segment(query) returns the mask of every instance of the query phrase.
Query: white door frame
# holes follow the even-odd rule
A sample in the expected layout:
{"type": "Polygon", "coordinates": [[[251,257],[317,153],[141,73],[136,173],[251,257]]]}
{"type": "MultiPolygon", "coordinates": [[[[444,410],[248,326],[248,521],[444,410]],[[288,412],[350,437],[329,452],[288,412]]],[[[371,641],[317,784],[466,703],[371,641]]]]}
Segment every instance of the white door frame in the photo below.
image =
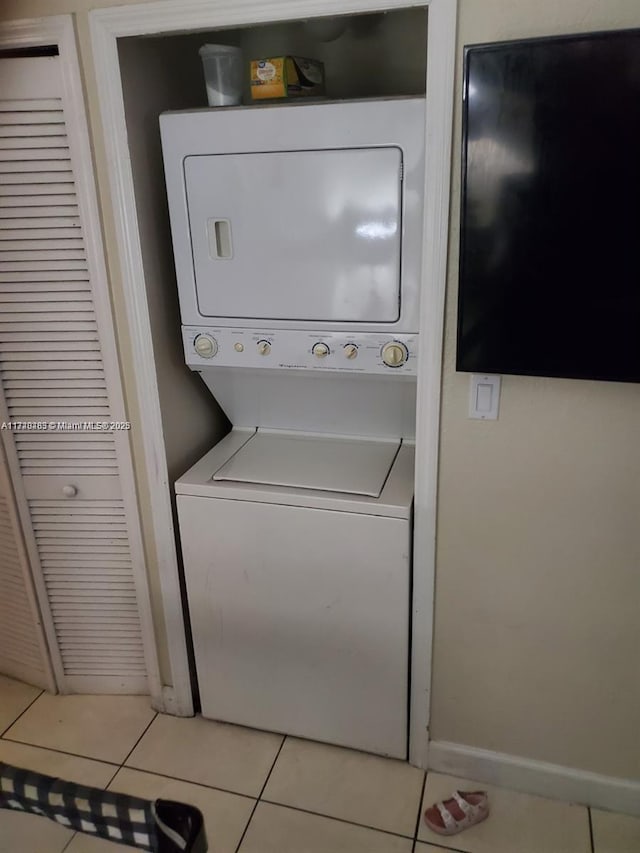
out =
{"type": "Polygon", "coordinates": [[[138,227],[116,39],[129,36],[180,33],[305,18],[373,12],[417,5],[428,6],[426,164],[423,284],[418,381],[415,518],[409,758],[411,763],[425,768],[427,762],[434,593],[437,475],[444,300],[446,277],[457,0],[345,0],[160,0],[91,11],[89,17],[103,126],[126,307],[132,338],[131,344],[137,367],[135,381],[141,410],[145,412],[145,465],[148,479],[173,682],[174,713],[190,713],[191,691],[180,593],[167,468],[138,227]]]}
{"type": "MultiPolygon", "coordinates": [[[[127,421],[114,331],[101,227],[97,203],[97,194],[73,20],[70,14],[0,23],[0,50],[54,45],[58,47],[62,75],[66,124],[95,311],[107,384],[112,418],[118,421],[127,421]]],[[[157,707],[162,705],[162,689],[143,544],[139,519],[137,496],[129,439],[125,431],[115,431],[114,438],[119,466],[119,476],[127,521],[128,535],[139,614],[148,686],[152,704],[157,707]]],[[[32,570],[34,584],[39,601],[43,623],[59,688],[64,676],[42,574],[32,570]]],[[[15,482],[20,483],[20,470],[15,450],[12,445],[6,447],[8,464],[15,482]]],[[[29,509],[21,489],[14,490],[21,519],[29,520],[29,509]]],[[[38,553],[32,538],[24,535],[32,568],[40,566],[38,553]]]]}

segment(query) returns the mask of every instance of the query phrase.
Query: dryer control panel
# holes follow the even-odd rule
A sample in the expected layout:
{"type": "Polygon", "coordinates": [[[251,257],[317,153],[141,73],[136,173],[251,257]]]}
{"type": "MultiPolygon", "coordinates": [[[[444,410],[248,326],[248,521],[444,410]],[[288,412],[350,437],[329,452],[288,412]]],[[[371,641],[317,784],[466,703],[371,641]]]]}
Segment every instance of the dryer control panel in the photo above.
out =
{"type": "Polygon", "coordinates": [[[234,328],[184,326],[183,339],[187,364],[195,370],[205,367],[233,367],[371,374],[399,374],[416,376],[418,334],[355,333],[234,328]]]}

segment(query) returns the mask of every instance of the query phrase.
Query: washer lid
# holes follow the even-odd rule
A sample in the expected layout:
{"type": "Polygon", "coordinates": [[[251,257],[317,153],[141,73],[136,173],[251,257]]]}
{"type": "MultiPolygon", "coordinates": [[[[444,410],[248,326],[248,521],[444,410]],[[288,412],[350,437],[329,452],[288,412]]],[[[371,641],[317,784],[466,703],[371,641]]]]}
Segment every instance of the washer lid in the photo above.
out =
{"type": "Polygon", "coordinates": [[[400,441],[381,441],[258,431],[236,454],[214,473],[213,480],[220,480],[318,490],[379,497],[400,445],[400,441]]]}

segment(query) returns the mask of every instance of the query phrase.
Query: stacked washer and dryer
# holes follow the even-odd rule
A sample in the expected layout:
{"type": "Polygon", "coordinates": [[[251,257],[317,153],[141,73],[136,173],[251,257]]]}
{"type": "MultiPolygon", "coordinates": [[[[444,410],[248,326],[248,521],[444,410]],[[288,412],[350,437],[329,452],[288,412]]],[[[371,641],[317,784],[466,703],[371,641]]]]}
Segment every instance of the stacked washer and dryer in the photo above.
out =
{"type": "Polygon", "coordinates": [[[200,110],[162,114],[161,129],[186,364],[201,377],[231,421],[233,430],[176,483],[178,515],[202,713],[206,717],[403,758],[407,755],[416,376],[423,219],[425,101],[419,97],[397,99],[200,110]]]}

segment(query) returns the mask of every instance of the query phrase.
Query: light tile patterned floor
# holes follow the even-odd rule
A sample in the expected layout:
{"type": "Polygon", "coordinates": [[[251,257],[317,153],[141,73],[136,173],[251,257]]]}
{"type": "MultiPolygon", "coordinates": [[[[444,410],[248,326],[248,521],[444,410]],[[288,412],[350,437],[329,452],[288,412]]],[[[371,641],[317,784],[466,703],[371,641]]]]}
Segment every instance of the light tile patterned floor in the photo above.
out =
{"type": "MultiPolygon", "coordinates": [[[[460,787],[477,789],[477,783],[432,773],[425,774],[405,764],[351,751],[198,719],[183,720],[154,714],[144,697],[53,697],[0,676],[0,760],[85,784],[120,791],[149,799],[168,798],[198,805],[205,817],[211,853],[490,853],[640,853],[640,820],[595,810],[589,815],[587,808],[489,787],[492,813],[486,822],[450,839],[432,834],[418,819],[424,806],[460,787]]],[[[0,853],[124,853],[128,848],[69,831],[43,818],[0,810],[0,853]]]]}

